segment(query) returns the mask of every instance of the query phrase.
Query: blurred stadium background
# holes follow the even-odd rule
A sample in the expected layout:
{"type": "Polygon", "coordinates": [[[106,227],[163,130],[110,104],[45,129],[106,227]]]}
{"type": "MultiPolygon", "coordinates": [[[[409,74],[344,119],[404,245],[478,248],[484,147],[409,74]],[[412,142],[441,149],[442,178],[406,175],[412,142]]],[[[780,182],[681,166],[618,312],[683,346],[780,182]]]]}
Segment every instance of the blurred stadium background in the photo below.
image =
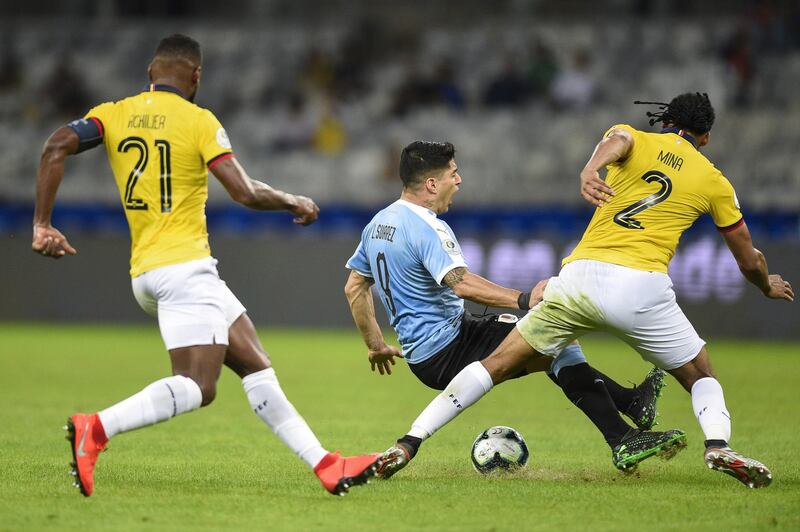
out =
{"type": "MultiPolygon", "coordinates": [[[[113,179],[101,149],[70,159],[54,221],[79,249],[79,256],[54,263],[29,252],[34,183],[40,148],[51,131],[102,101],[124,98],[145,85],[147,65],[160,38],[176,31],[198,38],[204,50],[204,75],[197,103],[214,111],[227,129],[237,155],[251,175],[282,189],[311,196],[323,207],[320,221],[311,228],[294,228],[288,215],[249,212],[234,205],[214,182],[207,212],[213,252],[220,259],[221,273],[261,325],[346,327],[352,324],[341,289],[346,276],[344,265],[370,215],[400,194],[396,169],[400,148],[417,138],[453,141],[464,183],[446,220],[456,229],[472,269],[500,283],[523,289],[558,271],[559,260],[580,236],[591,211],[579,196],[577,174],[604,130],[621,121],[646,130],[645,107],[632,105],[634,99],[665,101],[684,91],[708,92],[718,113],[707,155],[733,182],[757,247],[766,252],[772,270],[800,286],[800,174],[796,153],[800,140],[800,4],[793,1],[581,0],[411,1],[209,0],[71,0],[0,2],[0,228],[3,288],[0,320],[146,321],[127,289],[128,235],[113,179]]],[[[798,306],[768,301],[744,281],[709,219],[703,220],[685,236],[671,270],[680,302],[702,335],[799,339],[798,306]]]]}

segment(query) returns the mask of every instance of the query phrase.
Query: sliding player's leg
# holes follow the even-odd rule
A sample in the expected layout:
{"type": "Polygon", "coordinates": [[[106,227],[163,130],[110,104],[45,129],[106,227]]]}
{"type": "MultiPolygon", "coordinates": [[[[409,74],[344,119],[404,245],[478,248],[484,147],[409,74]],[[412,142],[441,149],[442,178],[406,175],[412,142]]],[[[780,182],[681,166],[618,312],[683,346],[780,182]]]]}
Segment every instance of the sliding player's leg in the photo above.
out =
{"type": "Polygon", "coordinates": [[[731,436],[731,418],[726,406],[722,387],[715,375],[706,350],[704,346],[695,358],[679,367],[669,371],[691,395],[694,413],[705,435],[705,448],[704,459],[709,468],[723,472],[735,478],[750,488],[768,487],[772,480],[772,473],[764,464],[754,459],[746,457],[730,448],[729,443],[731,436]]]}
{"type": "Polygon", "coordinates": [[[333,494],[344,494],[350,486],[362,484],[375,475],[380,460],[377,454],[348,457],[343,457],[325,450],[311,429],[289,401],[282,389],[267,354],[261,344],[251,320],[246,314],[241,314],[229,329],[229,344],[224,363],[242,378],[242,383],[250,404],[257,416],[294,452],[314,471],[325,488],[333,494]]]}
{"type": "Polygon", "coordinates": [[[580,347],[570,338],[564,341],[567,346],[550,366],[550,358],[535,351],[514,327],[488,358],[468,365],[456,375],[442,393],[437,396],[414,422],[409,432],[384,453],[385,462],[379,473],[384,478],[388,478],[404,467],[416,454],[422,442],[489,391],[493,385],[529,373],[551,369],[560,375],[558,382],[567,397],[593,421],[611,447],[613,464],[620,469],[630,469],[642,460],[657,453],[667,453],[686,437],[678,431],[663,433],[642,432],[632,428],[622,419],[602,380],[598,379],[593,370],[586,362],[580,347]]]}

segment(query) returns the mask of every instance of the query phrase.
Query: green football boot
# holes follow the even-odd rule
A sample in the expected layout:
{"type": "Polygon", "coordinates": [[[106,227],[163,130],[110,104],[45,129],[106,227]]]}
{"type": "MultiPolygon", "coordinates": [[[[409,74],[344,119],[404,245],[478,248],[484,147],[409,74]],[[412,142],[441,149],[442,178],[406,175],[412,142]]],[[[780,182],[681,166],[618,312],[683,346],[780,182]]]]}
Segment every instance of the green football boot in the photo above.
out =
{"type": "Polygon", "coordinates": [[[642,383],[635,387],[637,397],[624,414],[633,421],[639,429],[645,431],[649,430],[656,424],[657,410],[657,403],[658,399],[661,395],[661,389],[667,385],[664,381],[666,374],[663,370],[654,367],[646,376],[642,383]]]}
{"type": "Polygon", "coordinates": [[[612,462],[617,469],[626,472],[632,472],[640,462],[654,455],[667,459],[671,458],[686,446],[686,434],[678,428],[664,432],[636,431],[612,449],[612,462]]]}

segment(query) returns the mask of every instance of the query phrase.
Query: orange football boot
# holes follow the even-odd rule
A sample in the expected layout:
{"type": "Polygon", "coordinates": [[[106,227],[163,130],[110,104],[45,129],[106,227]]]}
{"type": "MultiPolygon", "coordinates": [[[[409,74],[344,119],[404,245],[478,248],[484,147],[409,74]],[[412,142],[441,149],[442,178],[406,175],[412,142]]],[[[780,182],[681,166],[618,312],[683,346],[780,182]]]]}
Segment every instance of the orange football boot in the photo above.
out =
{"type": "Polygon", "coordinates": [[[324,488],[333,495],[343,495],[348,492],[350,487],[368,483],[370,479],[376,476],[378,468],[382,465],[383,459],[380,453],[348,457],[343,457],[337,452],[327,454],[313,470],[318,477],[324,488]]]}
{"type": "Polygon", "coordinates": [[[67,439],[70,443],[73,459],[71,463],[72,469],[71,473],[76,479],[72,486],[79,488],[82,494],[87,497],[92,496],[94,485],[93,473],[99,453],[104,450],[108,439],[97,414],[82,414],[78,413],[68,418],[65,428],[68,432],[67,439]]]}

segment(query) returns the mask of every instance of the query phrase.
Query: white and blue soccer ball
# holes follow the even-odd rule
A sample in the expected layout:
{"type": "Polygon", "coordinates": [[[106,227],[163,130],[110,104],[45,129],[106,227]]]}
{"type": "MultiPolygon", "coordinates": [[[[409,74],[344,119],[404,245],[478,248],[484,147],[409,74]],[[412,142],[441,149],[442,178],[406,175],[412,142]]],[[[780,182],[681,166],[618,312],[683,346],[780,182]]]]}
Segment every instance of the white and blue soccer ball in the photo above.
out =
{"type": "Polygon", "coordinates": [[[511,470],[526,466],[529,456],[529,451],[524,439],[520,433],[511,427],[503,426],[495,426],[487,429],[478,435],[472,447],[471,458],[475,470],[484,475],[496,471],[511,470]]]}

